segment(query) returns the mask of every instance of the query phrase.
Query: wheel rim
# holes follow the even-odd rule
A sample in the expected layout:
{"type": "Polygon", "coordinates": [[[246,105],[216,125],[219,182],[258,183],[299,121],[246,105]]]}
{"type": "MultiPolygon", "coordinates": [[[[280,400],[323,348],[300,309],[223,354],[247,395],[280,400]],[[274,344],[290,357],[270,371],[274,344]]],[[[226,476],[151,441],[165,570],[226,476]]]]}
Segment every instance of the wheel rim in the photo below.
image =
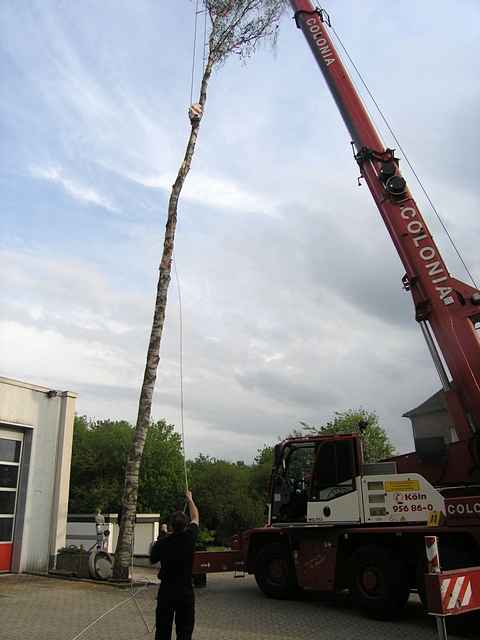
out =
{"type": "Polygon", "coordinates": [[[286,568],[285,563],[282,559],[278,558],[279,559],[272,559],[269,564],[268,568],[268,572],[269,578],[273,583],[279,584],[284,583],[286,575],[286,568]]]}
{"type": "Polygon", "coordinates": [[[101,552],[96,552],[94,560],[94,567],[95,577],[102,579],[107,579],[113,576],[113,563],[111,558],[108,553],[100,551],[101,552]]]}
{"type": "Polygon", "coordinates": [[[369,597],[373,597],[377,596],[381,592],[382,580],[381,572],[376,568],[378,567],[370,566],[364,568],[361,573],[359,579],[360,587],[363,592],[369,597]]]}

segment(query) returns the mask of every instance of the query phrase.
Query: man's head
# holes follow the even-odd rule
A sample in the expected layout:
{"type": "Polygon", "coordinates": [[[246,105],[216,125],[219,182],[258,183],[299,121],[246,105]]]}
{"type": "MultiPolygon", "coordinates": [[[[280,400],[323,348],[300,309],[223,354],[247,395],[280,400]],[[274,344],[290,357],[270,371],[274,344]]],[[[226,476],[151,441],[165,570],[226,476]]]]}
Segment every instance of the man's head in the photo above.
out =
{"type": "Polygon", "coordinates": [[[177,511],[172,514],[170,520],[170,524],[172,529],[174,533],[178,533],[183,531],[187,525],[187,518],[185,514],[181,511],[177,511]]]}

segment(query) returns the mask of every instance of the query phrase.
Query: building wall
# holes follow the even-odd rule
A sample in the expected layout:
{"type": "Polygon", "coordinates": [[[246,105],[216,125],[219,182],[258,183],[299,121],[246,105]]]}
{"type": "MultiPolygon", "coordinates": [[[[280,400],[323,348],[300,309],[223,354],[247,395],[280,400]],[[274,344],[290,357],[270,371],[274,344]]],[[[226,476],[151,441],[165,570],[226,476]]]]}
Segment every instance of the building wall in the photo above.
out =
{"type": "Polygon", "coordinates": [[[446,445],[458,441],[458,437],[448,411],[445,394],[443,390],[439,390],[415,408],[403,414],[403,417],[409,418],[412,424],[413,434],[417,451],[420,449],[439,452],[438,445],[442,442],[446,445]]]}
{"type": "MultiPolygon", "coordinates": [[[[86,550],[94,545],[96,541],[96,530],[94,518],[95,514],[71,514],[68,516],[67,533],[67,545],[83,546],[86,550]]],[[[159,534],[159,524],[160,514],[137,514],[134,534],[134,556],[148,556],[152,544],[157,538],[159,534]]],[[[110,532],[106,548],[109,553],[114,553],[118,537],[118,533],[117,514],[104,514],[106,523],[106,527],[110,532]]]]}
{"type": "Polygon", "coordinates": [[[58,549],[65,545],[73,429],[76,394],[69,392],[53,392],[48,388],[0,377],[0,427],[24,432],[24,448],[22,461],[20,494],[15,525],[13,571],[47,572],[58,549]]]}
{"type": "Polygon", "coordinates": [[[412,425],[415,439],[434,437],[442,437],[447,444],[451,442],[451,420],[446,410],[444,411],[437,411],[427,414],[416,416],[412,419],[412,425]]]}

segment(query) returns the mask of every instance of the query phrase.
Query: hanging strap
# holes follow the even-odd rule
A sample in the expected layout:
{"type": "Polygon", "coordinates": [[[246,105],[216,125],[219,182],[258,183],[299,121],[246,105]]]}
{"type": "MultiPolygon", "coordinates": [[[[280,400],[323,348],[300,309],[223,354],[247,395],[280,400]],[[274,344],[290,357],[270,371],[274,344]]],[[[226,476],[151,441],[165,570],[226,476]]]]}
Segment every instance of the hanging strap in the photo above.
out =
{"type": "Polygon", "coordinates": [[[193,47],[192,62],[191,81],[190,100],[190,104],[192,104],[193,100],[194,79],[195,75],[196,60],[197,38],[198,17],[199,11],[198,13],[199,0],[196,0],[195,9],[194,26],[193,47]]]}

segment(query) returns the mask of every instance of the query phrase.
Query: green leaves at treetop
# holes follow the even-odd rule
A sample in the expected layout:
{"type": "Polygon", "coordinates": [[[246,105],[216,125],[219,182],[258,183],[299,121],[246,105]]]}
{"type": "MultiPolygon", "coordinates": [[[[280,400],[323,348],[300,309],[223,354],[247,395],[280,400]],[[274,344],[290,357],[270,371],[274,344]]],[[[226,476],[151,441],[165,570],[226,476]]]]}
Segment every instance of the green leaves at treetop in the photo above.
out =
{"type": "MultiPolygon", "coordinates": [[[[123,487],[126,461],[133,434],[133,426],[126,421],[90,420],[84,416],[75,416],[72,459],[69,509],[70,513],[93,513],[98,506],[105,512],[117,513],[120,504],[123,487]]],[[[139,482],[139,512],[169,514],[183,495],[183,462],[180,436],[174,431],[174,427],[161,420],[152,424],[147,435],[139,482]]]]}
{"type": "Polygon", "coordinates": [[[231,53],[238,55],[244,59],[250,57],[261,42],[269,41],[275,44],[280,20],[287,6],[286,0],[205,0],[206,9],[210,18],[211,28],[209,43],[209,47],[214,57],[215,63],[223,62],[231,53]]]}
{"type": "Polygon", "coordinates": [[[365,462],[376,462],[387,458],[391,456],[395,453],[395,449],[388,436],[384,428],[380,426],[377,414],[372,411],[368,411],[364,409],[352,409],[341,412],[335,412],[334,418],[323,425],[319,426],[313,426],[305,423],[301,423],[302,427],[301,431],[296,430],[293,435],[309,435],[335,433],[351,433],[360,431],[360,426],[365,427],[362,435],[365,462]]]}

